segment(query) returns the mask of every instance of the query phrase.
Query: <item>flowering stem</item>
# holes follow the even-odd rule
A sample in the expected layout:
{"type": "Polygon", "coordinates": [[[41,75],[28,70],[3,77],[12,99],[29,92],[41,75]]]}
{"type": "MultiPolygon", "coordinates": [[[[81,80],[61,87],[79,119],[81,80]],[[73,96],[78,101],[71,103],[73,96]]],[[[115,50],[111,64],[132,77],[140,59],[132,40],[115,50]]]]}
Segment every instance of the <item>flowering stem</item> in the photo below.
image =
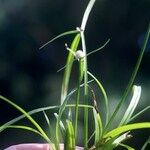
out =
{"type": "Polygon", "coordinates": [[[79,73],[78,77],[77,90],[76,100],[75,113],[75,137],[77,137],[77,131],[78,117],[79,106],[80,94],[80,85],[83,77],[82,72],[83,72],[82,67],[82,59],[79,59],[79,65],[78,69],[79,67],[78,75],[79,73]]]}

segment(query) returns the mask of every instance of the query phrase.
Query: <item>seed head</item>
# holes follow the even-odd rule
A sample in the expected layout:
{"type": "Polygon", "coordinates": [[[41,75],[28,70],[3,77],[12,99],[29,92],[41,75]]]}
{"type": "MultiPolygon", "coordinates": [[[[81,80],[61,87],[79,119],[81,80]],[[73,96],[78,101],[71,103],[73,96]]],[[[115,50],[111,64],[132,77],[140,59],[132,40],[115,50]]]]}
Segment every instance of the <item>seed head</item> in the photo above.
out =
{"type": "Polygon", "coordinates": [[[81,58],[85,57],[85,55],[83,51],[81,50],[77,50],[75,54],[75,58],[78,59],[83,59],[81,58]]]}

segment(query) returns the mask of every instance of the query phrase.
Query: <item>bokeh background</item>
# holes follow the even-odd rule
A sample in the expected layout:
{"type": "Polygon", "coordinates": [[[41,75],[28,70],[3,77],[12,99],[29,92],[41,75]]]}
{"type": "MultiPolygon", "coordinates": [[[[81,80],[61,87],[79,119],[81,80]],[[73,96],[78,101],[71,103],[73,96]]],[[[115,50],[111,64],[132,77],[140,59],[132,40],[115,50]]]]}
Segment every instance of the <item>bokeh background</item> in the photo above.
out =
{"type": "MultiPolygon", "coordinates": [[[[70,43],[74,36],[68,36],[58,40],[39,51],[39,47],[56,35],[65,31],[74,29],[80,25],[84,11],[88,2],[87,0],[38,0],[34,1],[28,0],[0,0],[0,94],[9,98],[28,111],[40,107],[52,105],[56,105],[60,103],[60,94],[63,72],[56,73],[65,63],[67,54],[64,43],[70,43]]],[[[89,70],[103,82],[109,97],[110,103],[110,110],[113,110],[121,96],[127,84],[138,57],[144,36],[146,32],[150,18],[150,0],[97,0],[88,22],[86,30],[86,39],[88,52],[101,46],[109,38],[111,39],[110,43],[106,46],[102,52],[99,52],[88,57],[89,63],[88,61],[89,70]]],[[[149,42],[139,71],[135,81],[135,84],[142,86],[142,95],[140,103],[136,111],[140,110],[150,104],[149,94],[150,90],[150,42],[149,42]]],[[[31,133],[20,130],[7,130],[0,134],[0,149],[3,149],[12,144],[27,142],[42,142],[42,139],[31,133]]],[[[21,114],[20,113],[0,100],[0,125],[21,114]]],[[[149,130],[140,130],[142,131],[133,132],[133,137],[129,144],[133,145],[137,150],[141,147],[150,134],[149,130]]],[[[148,111],[135,121],[150,121],[150,111],[148,111]]],[[[75,88],[77,72],[74,68],[71,80],[71,86],[75,88]]],[[[37,117],[40,123],[44,126],[43,115],[37,117]]],[[[54,121],[53,115],[54,111],[51,111],[49,115],[54,121]]],[[[128,99],[124,106],[130,104],[128,99]]],[[[22,123],[28,124],[26,119],[22,123]]],[[[97,91],[96,87],[92,87],[97,91]]],[[[97,98],[98,102],[101,98],[97,98]]],[[[123,107],[122,113],[125,109],[123,107]]]]}

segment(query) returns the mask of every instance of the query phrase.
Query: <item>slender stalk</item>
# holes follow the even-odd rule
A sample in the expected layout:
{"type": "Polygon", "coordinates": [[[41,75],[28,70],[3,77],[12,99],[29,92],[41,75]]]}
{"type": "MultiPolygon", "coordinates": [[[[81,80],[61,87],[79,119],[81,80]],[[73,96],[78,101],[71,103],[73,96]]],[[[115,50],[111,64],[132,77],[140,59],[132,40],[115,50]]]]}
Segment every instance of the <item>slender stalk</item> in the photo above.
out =
{"type": "Polygon", "coordinates": [[[82,61],[80,58],[79,63],[79,68],[78,66],[79,70],[78,75],[79,73],[78,77],[77,90],[76,100],[75,113],[75,129],[74,127],[75,131],[75,137],[77,137],[77,132],[78,118],[79,105],[80,95],[80,86],[82,79],[82,72],[81,74],[82,70],[81,71],[82,67],[81,64],[82,66],[82,62],[80,61],[82,61]]]}
{"type": "Polygon", "coordinates": [[[57,117],[56,128],[56,143],[55,144],[56,150],[60,150],[59,145],[60,140],[59,133],[59,124],[58,119],[57,117]]]}
{"type": "Polygon", "coordinates": [[[75,128],[74,126],[75,134],[75,139],[77,136],[77,128],[78,122],[78,118],[79,106],[78,108],[80,94],[80,89],[78,90],[77,91],[76,103],[75,112],[75,128]]]}
{"type": "MultiPolygon", "coordinates": [[[[87,105],[88,105],[88,88],[87,84],[88,78],[87,70],[88,66],[87,65],[86,46],[85,42],[84,31],[81,31],[81,34],[82,48],[85,55],[84,60],[84,104],[87,105]]],[[[84,111],[84,145],[86,149],[87,147],[88,133],[88,108],[85,108],[84,111]]]]}
{"type": "Polygon", "coordinates": [[[85,30],[85,29],[87,22],[87,21],[89,17],[89,15],[93,7],[96,0],[90,0],[86,9],[84,13],[83,19],[82,20],[81,29],[84,30],[85,30]]]}
{"type": "MultiPolygon", "coordinates": [[[[87,69],[88,71],[87,67],[88,68],[87,62],[87,58],[86,45],[84,33],[88,18],[89,18],[89,15],[93,7],[96,0],[90,0],[86,9],[84,13],[81,25],[81,35],[82,49],[85,55],[84,60],[84,97],[85,105],[88,104],[88,85],[87,87],[88,78],[87,69]]],[[[88,146],[87,142],[88,138],[88,108],[85,108],[84,111],[84,147],[87,148],[88,146]]]]}

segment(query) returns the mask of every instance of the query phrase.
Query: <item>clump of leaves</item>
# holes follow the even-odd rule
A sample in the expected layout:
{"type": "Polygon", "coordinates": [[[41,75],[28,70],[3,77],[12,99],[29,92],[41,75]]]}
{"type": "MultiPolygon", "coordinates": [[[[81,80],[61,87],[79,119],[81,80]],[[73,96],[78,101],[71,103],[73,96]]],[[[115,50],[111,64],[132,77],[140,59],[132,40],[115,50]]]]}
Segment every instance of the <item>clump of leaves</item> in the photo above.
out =
{"type": "MultiPolygon", "coordinates": [[[[53,150],[58,150],[60,149],[59,145],[61,141],[59,137],[63,137],[64,147],[65,150],[75,150],[77,143],[78,131],[79,109],[84,109],[84,129],[83,133],[84,137],[83,145],[84,149],[95,150],[111,150],[118,146],[121,146],[129,150],[135,150],[127,145],[123,144],[124,141],[129,139],[132,137],[130,131],[138,129],[150,128],[150,122],[130,123],[132,121],[137,117],[150,108],[150,106],[148,106],[135,115],[134,112],[139,102],[141,93],[141,86],[134,85],[134,81],[141,63],[143,56],[150,34],[150,24],[148,27],[147,33],[138,59],[128,84],[122,97],[114,111],[110,117],[109,110],[109,101],[105,90],[102,84],[88,69],[87,56],[96,52],[104,48],[108,44],[109,40],[102,46],[98,49],[94,50],[87,54],[86,50],[85,31],[86,26],[89,15],[93,7],[95,0],[90,0],[83,16],[81,26],[72,31],[68,31],[57,36],[39,48],[41,49],[57,39],[70,34],[76,34],[71,44],[70,49],[66,43],[65,46],[68,51],[68,55],[66,65],[60,70],[64,69],[64,75],[62,83],[61,98],[61,102],[60,106],[51,106],[37,109],[27,112],[16,104],[10,100],[0,95],[0,99],[6,102],[14,107],[22,113],[22,115],[0,126],[0,132],[8,128],[17,128],[26,130],[31,131],[43,137],[46,142],[50,144],[53,150]],[[106,115],[104,119],[102,119],[102,115],[98,110],[95,97],[95,94],[90,85],[91,82],[95,82],[103,96],[105,103],[105,113],[106,115]],[[116,128],[110,130],[110,127],[122,105],[131,91],[133,92],[132,97],[130,103],[116,128]],[[73,64],[76,59],[78,62],[78,79],[76,88],[68,92],[68,88],[73,64]],[[50,136],[46,133],[44,129],[33,119],[32,115],[39,112],[43,112],[48,126],[49,128],[50,136]],[[56,118],[56,128],[55,133],[52,127],[49,118],[46,112],[51,110],[55,108],[57,113],[53,114],[56,118]],[[89,127],[88,128],[89,113],[92,108],[95,130],[94,128],[93,135],[89,135],[88,131],[89,127]],[[31,127],[22,125],[16,125],[17,122],[25,117],[35,126],[31,127]],[[69,111],[65,124],[62,118],[62,116],[65,110],[68,110],[69,107],[69,111]],[[93,97],[93,105],[88,104],[89,93],[91,90],[93,97]],[[84,103],[82,104],[80,103],[81,93],[81,87],[84,91],[83,98],[84,96],[84,103]],[[70,101],[74,94],[75,96],[75,104],[68,104],[68,101],[70,101]],[[94,141],[92,146],[89,147],[89,142],[91,139],[94,141]],[[82,50],[78,50],[80,41],[82,46],[82,50]],[[72,109],[75,109],[75,114],[72,113],[72,109]]],[[[148,139],[141,150],[145,149],[149,142],[148,139]]]]}

